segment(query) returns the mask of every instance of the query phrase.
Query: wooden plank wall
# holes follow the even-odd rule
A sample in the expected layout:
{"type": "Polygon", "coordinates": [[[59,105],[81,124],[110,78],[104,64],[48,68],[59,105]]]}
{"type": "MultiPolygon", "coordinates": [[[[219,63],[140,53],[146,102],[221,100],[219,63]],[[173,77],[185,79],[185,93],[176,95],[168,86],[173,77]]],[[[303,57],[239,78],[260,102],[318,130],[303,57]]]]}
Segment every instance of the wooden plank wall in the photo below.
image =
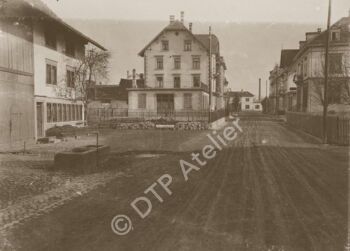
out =
{"type": "Polygon", "coordinates": [[[20,22],[7,19],[0,19],[0,68],[3,70],[10,70],[16,72],[22,73],[33,74],[33,43],[32,45],[33,38],[32,27],[29,21],[24,21],[20,22]]]}

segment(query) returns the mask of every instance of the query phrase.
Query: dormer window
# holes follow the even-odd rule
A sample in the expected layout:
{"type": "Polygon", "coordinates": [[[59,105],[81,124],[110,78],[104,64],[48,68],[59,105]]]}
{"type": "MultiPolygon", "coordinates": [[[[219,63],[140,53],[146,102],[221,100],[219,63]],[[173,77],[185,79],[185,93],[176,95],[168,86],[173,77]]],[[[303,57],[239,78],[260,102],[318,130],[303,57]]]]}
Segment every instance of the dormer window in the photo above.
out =
{"type": "Polygon", "coordinates": [[[162,43],[162,50],[164,51],[168,51],[169,49],[169,41],[167,40],[163,40],[162,43]]]}
{"type": "Polygon", "coordinates": [[[340,31],[338,30],[334,31],[331,31],[331,41],[339,41],[340,39],[340,31]]]}

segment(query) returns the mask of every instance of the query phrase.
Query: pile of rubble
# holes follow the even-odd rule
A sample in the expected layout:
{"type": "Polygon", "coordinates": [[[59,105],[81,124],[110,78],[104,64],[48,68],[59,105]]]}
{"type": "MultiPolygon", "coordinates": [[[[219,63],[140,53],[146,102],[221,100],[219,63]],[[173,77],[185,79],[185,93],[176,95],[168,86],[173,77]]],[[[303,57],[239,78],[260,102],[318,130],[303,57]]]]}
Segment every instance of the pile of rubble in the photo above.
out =
{"type": "Polygon", "coordinates": [[[154,129],[155,127],[155,123],[150,121],[143,121],[145,122],[129,123],[115,123],[112,127],[112,128],[122,130],[133,129],[131,130],[144,129],[154,129]]]}
{"type": "Polygon", "coordinates": [[[173,125],[172,129],[179,130],[208,130],[209,126],[208,122],[184,122],[170,123],[172,122],[164,123],[160,123],[157,121],[144,121],[142,122],[124,122],[114,123],[112,126],[113,129],[124,130],[128,130],[149,129],[153,129],[157,128],[156,125],[173,125]]]}
{"type": "Polygon", "coordinates": [[[178,130],[208,130],[209,128],[209,126],[207,122],[178,122],[177,124],[176,122],[175,129],[178,130]]]}

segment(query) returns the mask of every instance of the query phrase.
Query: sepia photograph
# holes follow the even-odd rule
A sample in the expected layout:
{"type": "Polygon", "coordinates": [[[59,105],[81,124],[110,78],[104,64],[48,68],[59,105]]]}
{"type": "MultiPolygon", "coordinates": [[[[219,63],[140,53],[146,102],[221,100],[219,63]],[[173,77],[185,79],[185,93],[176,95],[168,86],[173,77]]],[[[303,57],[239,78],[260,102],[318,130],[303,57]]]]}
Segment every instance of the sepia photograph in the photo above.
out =
{"type": "Polygon", "coordinates": [[[350,251],[350,0],[342,0],[97,0],[0,0],[0,251],[249,251],[350,251]]]}

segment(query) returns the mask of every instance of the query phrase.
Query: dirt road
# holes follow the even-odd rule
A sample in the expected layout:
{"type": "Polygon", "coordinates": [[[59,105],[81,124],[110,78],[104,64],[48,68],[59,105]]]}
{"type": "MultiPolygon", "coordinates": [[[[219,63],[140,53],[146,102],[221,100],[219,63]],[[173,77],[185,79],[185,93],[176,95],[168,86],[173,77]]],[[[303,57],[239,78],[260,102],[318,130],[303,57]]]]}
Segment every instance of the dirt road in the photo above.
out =
{"type": "Polygon", "coordinates": [[[190,161],[190,152],[177,152],[156,156],[142,156],[115,168],[126,175],[114,179],[104,187],[99,188],[68,202],[64,205],[38,218],[30,220],[14,229],[7,237],[13,249],[22,250],[199,250],[333,250],[342,250],[346,237],[347,174],[348,156],[346,148],[317,145],[306,141],[304,137],[289,130],[278,122],[260,120],[241,121],[243,131],[233,144],[221,151],[201,169],[190,173],[189,180],[185,182],[179,166],[179,159],[190,161]],[[151,212],[145,219],[141,219],[129,204],[139,196],[144,196],[144,190],[166,172],[174,178],[170,188],[172,192],[171,196],[158,187],[157,191],[163,199],[162,203],[148,194],[153,206],[151,212]],[[110,226],[111,219],[118,214],[126,214],[132,219],[133,229],[127,236],[119,236],[113,233],[110,226]]]}

